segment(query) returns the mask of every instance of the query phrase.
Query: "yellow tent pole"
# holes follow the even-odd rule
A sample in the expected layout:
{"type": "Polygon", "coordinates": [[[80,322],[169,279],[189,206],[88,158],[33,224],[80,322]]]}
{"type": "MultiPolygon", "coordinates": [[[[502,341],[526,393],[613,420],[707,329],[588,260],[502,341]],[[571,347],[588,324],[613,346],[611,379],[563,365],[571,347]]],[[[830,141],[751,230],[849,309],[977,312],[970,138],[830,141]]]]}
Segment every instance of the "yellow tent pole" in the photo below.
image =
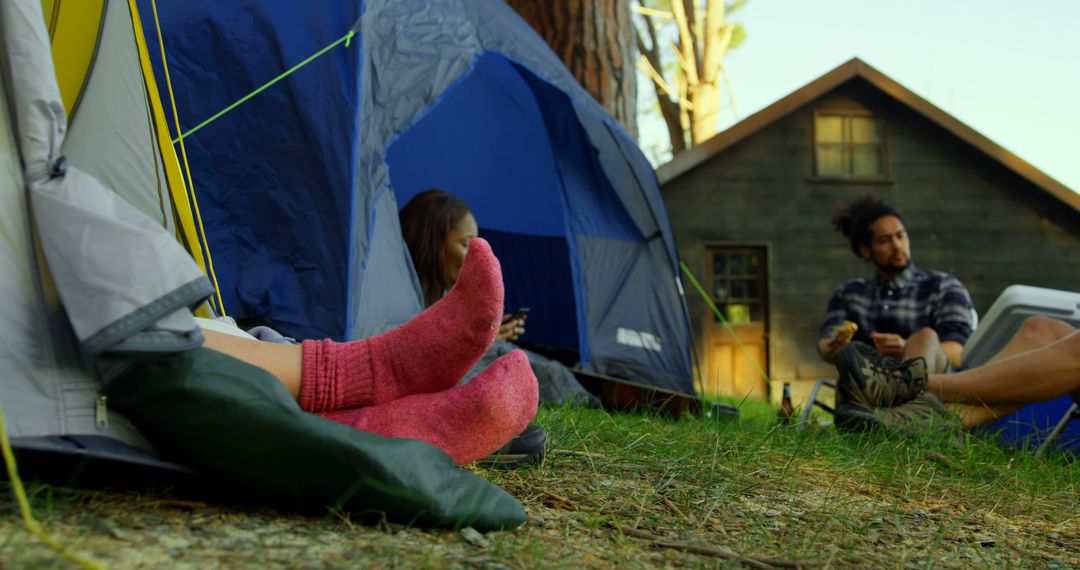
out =
{"type": "MultiPolygon", "coordinates": [[[[192,208],[178,158],[172,144],[168,126],[153,72],[135,0],[128,0],[136,44],[152,114],[158,143],[162,157],[168,185],[184,240],[200,269],[209,277],[214,273],[207,265],[192,208]]],[[[217,298],[219,311],[223,313],[216,279],[213,279],[217,298]]]]}
{"type": "MultiPolygon", "coordinates": [[[[184,143],[181,138],[180,144],[181,156],[186,176],[195,218],[198,225],[198,235],[202,238],[205,249],[208,273],[214,287],[216,296],[218,313],[222,316],[226,315],[220,292],[220,288],[216,278],[211,254],[199,208],[184,143]]],[[[162,66],[166,82],[166,89],[168,93],[177,135],[181,134],[181,129],[166,56],[156,5],[156,0],[151,0],[155,27],[162,59],[162,66]]]]}

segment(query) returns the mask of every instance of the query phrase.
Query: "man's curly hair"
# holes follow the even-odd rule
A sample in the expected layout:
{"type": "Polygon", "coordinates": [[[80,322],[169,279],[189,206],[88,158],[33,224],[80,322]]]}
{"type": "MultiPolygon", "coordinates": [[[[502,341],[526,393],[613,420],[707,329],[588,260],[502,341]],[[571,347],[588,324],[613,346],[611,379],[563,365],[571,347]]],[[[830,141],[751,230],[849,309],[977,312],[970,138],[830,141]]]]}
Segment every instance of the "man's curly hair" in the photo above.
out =
{"type": "Polygon", "coordinates": [[[882,217],[892,215],[904,222],[903,217],[897,209],[870,195],[866,195],[841,207],[834,213],[831,221],[834,228],[848,239],[851,249],[856,255],[861,257],[859,246],[864,245],[869,246],[873,237],[870,227],[873,223],[882,217]]]}

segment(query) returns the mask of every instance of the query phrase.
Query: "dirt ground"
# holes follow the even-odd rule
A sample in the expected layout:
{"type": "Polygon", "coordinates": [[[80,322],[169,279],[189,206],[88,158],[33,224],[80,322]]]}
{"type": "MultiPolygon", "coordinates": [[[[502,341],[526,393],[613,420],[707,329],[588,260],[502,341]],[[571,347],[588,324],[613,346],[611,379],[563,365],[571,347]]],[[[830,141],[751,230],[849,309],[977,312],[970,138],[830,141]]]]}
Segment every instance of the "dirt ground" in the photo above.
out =
{"type": "MultiPolygon", "coordinates": [[[[811,465],[799,466],[800,487],[789,489],[790,473],[761,469],[741,473],[738,466],[700,478],[676,474],[669,466],[615,461],[598,454],[571,450],[551,453],[542,465],[510,472],[480,471],[521,499],[530,517],[528,524],[512,532],[432,531],[385,523],[360,524],[343,515],[316,516],[122,491],[31,487],[38,519],[67,545],[114,568],[502,568],[803,567],[1009,567],[1080,568],[1080,531],[1075,520],[1055,520],[1041,511],[1038,500],[1059,508],[1052,496],[997,511],[971,505],[970,499],[914,489],[905,496],[879,489],[879,483],[811,465]]],[[[0,562],[7,568],[72,567],[23,529],[13,501],[5,497],[0,525],[0,562]]]]}

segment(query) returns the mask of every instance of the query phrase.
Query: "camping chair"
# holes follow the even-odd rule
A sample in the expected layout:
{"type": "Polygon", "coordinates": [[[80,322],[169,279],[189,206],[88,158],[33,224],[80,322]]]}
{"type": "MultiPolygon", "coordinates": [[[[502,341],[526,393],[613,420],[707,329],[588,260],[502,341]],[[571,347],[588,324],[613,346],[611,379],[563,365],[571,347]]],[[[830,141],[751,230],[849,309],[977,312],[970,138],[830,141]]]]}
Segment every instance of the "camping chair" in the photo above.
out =
{"type": "Polygon", "coordinates": [[[815,405],[832,416],[835,412],[834,408],[818,400],[818,395],[822,387],[827,387],[835,391],[837,385],[834,381],[827,379],[819,379],[812,389],[808,399],[808,403],[801,411],[796,427],[796,431],[802,431],[807,423],[810,413],[815,405]]]}
{"type": "MultiPolygon", "coordinates": [[[[1016,333],[1027,318],[1034,316],[1046,316],[1065,321],[1074,326],[1080,326],[1080,293],[1021,285],[1013,285],[1006,288],[991,306],[982,322],[965,345],[963,367],[971,368],[983,365],[999,352],[1016,333]]],[[[1072,403],[1053,429],[1047,432],[1036,452],[1040,457],[1063,436],[1070,427],[1073,420],[1080,419],[1080,405],[1072,403]]],[[[1007,428],[1016,434],[1006,439],[1016,443],[1022,439],[1041,436],[1045,429],[1004,418],[981,428],[993,430],[1003,430],[1007,428]]],[[[834,413],[833,408],[817,400],[822,387],[836,389],[836,383],[829,379],[820,379],[810,393],[809,402],[800,415],[797,429],[802,430],[812,409],[815,405],[830,414],[834,413]]],[[[1028,405],[1025,409],[1047,405],[1048,403],[1028,405]]]]}
{"type": "Polygon", "coordinates": [[[1080,419],[1080,404],[1074,402],[1066,413],[1062,417],[1054,428],[1047,436],[1036,452],[1036,456],[1042,457],[1050,446],[1052,446],[1061,436],[1072,421],[1080,419]]]}

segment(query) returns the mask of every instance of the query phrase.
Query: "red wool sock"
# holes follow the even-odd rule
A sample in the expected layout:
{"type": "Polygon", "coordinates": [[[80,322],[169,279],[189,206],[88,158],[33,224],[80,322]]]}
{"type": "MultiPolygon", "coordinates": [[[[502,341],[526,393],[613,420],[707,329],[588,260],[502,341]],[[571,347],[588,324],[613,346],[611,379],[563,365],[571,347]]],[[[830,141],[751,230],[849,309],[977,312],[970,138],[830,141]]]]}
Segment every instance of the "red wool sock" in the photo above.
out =
{"type": "Polygon", "coordinates": [[[499,358],[471,382],[436,393],[412,395],[384,404],[349,410],[342,410],[320,414],[327,419],[365,431],[389,437],[417,439],[439,447],[461,465],[475,461],[495,451],[524,430],[537,411],[538,399],[537,382],[526,355],[521,350],[515,350],[499,358]]]}
{"type": "Polygon", "coordinates": [[[381,404],[409,395],[441,391],[455,385],[491,346],[498,332],[503,306],[503,286],[499,263],[485,240],[476,237],[470,244],[457,283],[444,297],[410,321],[384,334],[366,339],[344,343],[308,340],[303,342],[302,378],[298,400],[302,409],[313,413],[381,404]]]}

